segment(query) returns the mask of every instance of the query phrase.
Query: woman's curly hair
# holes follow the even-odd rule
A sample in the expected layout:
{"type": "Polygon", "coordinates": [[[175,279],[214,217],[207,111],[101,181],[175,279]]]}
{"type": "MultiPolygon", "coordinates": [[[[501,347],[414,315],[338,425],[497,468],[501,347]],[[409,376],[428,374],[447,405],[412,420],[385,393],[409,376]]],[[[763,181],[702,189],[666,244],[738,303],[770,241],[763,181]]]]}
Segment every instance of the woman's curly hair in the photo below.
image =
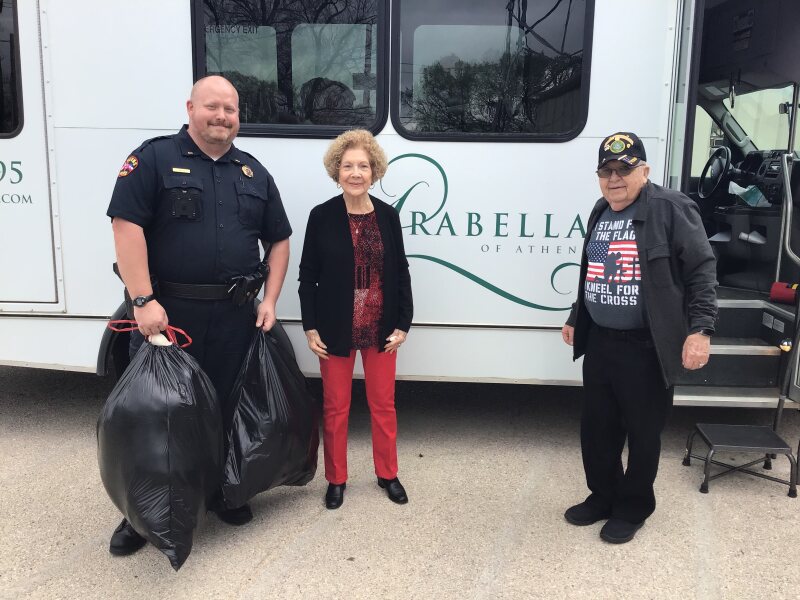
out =
{"type": "Polygon", "coordinates": [[[388,165],[386,154],[369,131],[362,129],[353,129],[345,132],[340,135],[331,143],[324,156],[323,163],[329,176],[338,183],[338,172],[342,157],[347,150],[358,148],[363,149],[368,155],[374,181],[378,181],[385,175],[388,165]]]}

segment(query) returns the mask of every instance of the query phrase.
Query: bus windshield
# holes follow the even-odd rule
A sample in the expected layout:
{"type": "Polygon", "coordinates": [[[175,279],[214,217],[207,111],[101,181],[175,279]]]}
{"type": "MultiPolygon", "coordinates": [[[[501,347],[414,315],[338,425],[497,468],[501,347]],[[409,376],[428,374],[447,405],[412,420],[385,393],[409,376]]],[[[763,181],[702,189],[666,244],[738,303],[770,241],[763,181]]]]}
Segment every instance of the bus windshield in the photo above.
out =
{"type": "MultiPolygon", "coordinates": [[[[723,100],[724,105],[746,133],[756,147],[761,150],[786,148],[789,133],[791,113],[787,110],[791,104],[793,93],[793,86],[789,85],[784,87],[771,89],[764,89],[737,96],[732,103],[729,97],[723,100]]],[[[797,148],[797,133],[794,147],[797,148]]]]}

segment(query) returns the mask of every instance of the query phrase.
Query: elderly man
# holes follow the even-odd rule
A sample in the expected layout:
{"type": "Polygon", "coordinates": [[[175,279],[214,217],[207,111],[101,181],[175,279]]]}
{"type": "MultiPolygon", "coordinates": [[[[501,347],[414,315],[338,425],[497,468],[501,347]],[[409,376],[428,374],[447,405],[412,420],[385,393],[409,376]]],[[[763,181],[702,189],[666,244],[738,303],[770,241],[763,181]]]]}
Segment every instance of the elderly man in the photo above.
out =
{"type": "Polygon", "coordinates": [[[701,369],[709,360],[710,339],[716,319],[716,263],[695,203],[682,193],[657,186],[648,180],[650,170],[642,141],[632,132],[619,132],[608,137],[600,145],[597,173],[603,197],[596,202],[588,221],[577,298],[562,333],[565,342],[574,347],[574,360],[584,355],[583,380],[585,395],[581,426],[582,457],[590,496],[565,512],[566,521],[582,527],[607,518],[599,537],[610,543],[628,543],[655,509],[654,485],[660,454],[660,436],[672,405],[674,380],[683,369],[701,369]],[[627,468],[623,470],[621,454],[627,438],[628,448],[627,468]]]}
{"type": "MultiPolygon", "coordinates": [[[[176,134],[147,140],[125,160],[119,172],[107,215],[111,217],[119,270],[132,304],[139,331],[132,334],[130,352],[135,354],[145,337],[166,329],[168,322],[187,331],[194,341],[187,351],[196,358],[213,383],[221,404],[225,431],[229,429],[234,407],[225,405],[256,327],[269,330],[275,322],[275,306],[284,280],[288,262],[290,228],[277,187],[270,173],[252,156],[231,145],[239,130],[238,92],[221,76],[208,76],[196,82],[186,104],[189,123],[176,134]],[[267,259],[269,271],[264,296],[254,316],[252,299],[262,285],[264,272],[258,242],[271,249],[267,259]]],[[[124,555],[137,551],[145,542],[124,519],[111,538],[110,553],[124,555]]],[[[231,524],[242,524],[253,518],[249,506],[231,510],[217,509],[218,517],[231,524]]]]}

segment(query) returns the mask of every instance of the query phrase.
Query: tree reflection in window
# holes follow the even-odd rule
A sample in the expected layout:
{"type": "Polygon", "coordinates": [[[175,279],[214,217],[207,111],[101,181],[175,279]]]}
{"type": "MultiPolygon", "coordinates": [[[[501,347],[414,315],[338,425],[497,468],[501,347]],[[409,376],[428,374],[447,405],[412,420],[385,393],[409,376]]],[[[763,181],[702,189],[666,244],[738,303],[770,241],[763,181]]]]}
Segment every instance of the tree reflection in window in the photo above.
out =
{"type": "Polygon", "coordinates": [[[240,117],[243,123],[356,126],[368,127],[376,121],[377,59],[377,0],[203,0],[205,41],[205,72],[222,74],[236,86],[240,96],[240,117]]]}
{"type": "Polygon", "coordinates": [[[17,70],[18,48],[18,41],[15,29],[15,21],[16,5],[13,0],[0,0],[0,134],[13,134],[20,126],[21,101],[19,95],[19,74],[17,70]]]}
{"type": "Polygon", "coordinates": [[[401,5],[401,48],[405,48],[401,61],[412,69],[404,68],[401,77],[401,104],[400,121],[408,132],[435,133],[512,133],[557,134],[572,131],[581,121],[586,109],[581,95],[585,0],[483,0],[479,2],[444,2],[452,9],[448,14],[440,4],[435,11],[421,11],[423,6],[431,7],[426,0],[412,0],[401,5]]]}

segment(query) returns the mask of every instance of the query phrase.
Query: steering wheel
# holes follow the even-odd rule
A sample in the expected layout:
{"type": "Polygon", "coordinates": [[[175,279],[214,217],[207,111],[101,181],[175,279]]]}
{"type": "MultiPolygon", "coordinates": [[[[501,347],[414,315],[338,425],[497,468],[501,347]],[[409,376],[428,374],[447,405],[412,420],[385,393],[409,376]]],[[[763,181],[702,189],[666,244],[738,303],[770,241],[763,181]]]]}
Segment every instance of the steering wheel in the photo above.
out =
{"type": "Polygon", "coordinates": [[[711,155],[705,165],[701,174],[698,185],[698,195],[702,200],[710,197],[715,193],[725,177],[729,173],[731,165],[731,152],[729,148],[725,146],[720,146],[711,155]]]}

